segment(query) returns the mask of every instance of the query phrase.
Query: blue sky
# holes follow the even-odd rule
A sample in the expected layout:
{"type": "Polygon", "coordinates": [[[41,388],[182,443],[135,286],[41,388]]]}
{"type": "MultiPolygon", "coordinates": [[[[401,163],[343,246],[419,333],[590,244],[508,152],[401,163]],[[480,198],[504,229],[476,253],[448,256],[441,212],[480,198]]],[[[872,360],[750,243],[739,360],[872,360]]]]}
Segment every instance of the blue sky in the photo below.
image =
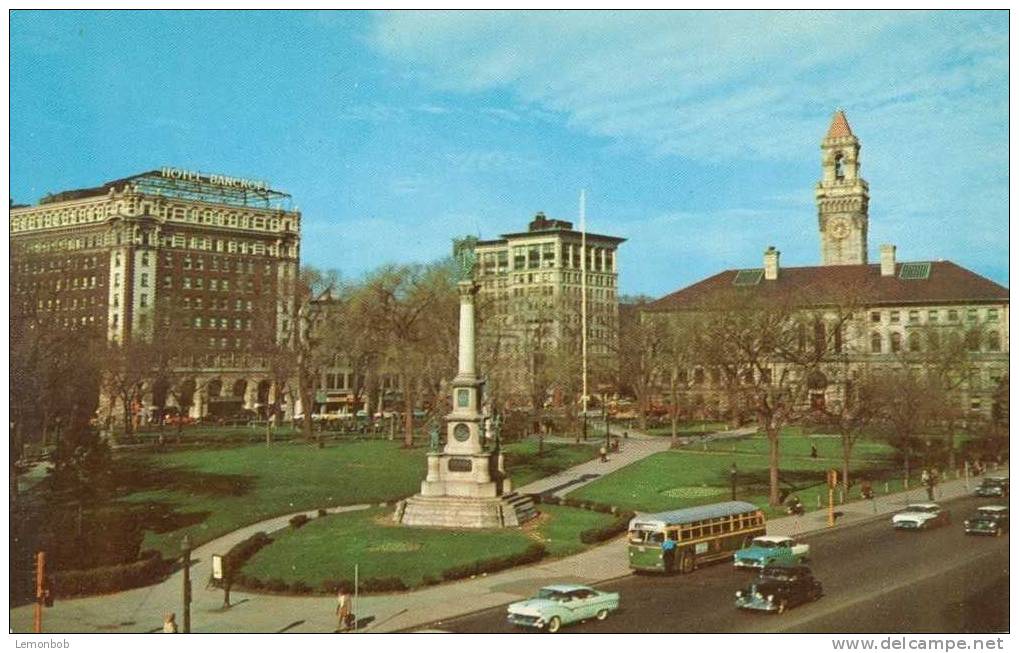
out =
{"type": "Polygon", "coordinates": [[[623,293],[665,294],[724,268],[757,267],[768,244],[782,250],[782,265],[815,265],[820,256],[813,188],[820,175],[819,144],[836,106],[844,109],[862,145],[862,176],[871,184],[870,259],[883,241],[895,243],[903,260],[950,259],[1008,285],[1008,17],[1006,12],[586,12],[432,13],[408,12],[16,12],[11,15],[11,194],[16,202],[34,203],[47,192],[92,185],[165,165],[264,179],[291,194],[304,215],[303,262],[357,277],[382,262],[429,261],[448,253],[451,237],[468,233],[488,238],[523,229],[535,211],[575,221],[580,188],[587,188],[588,229],[628,238],[619,255],[623,293]]]}

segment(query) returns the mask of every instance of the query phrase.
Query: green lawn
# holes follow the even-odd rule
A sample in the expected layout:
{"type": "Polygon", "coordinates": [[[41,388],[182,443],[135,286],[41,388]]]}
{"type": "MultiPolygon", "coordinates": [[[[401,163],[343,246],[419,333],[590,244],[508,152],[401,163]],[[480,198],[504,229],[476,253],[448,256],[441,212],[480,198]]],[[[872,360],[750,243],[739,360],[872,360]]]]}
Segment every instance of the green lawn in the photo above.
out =
{"type": "MultiPolygon", "coordinates": [[[[595,501],[636,511],[658,511],[724,501],[731,498],[730,466],[734,461],[737,466],[737,498],[763,506],[767,505],[768,473],[767,456],[751,453],[736,453],[688,451],[678,450],[656,454],[593,482],[570,493],[571,498],[595,501]]],[[[808,507],[815,505],[816,496],[827,491],[823,484],[825,470],[833,466],[829,460],[808,457],[782,458],[781,471],[782,487],[797,494],[808,507]]],[[[871,459],[856,462],[852,468],[858,473],[864,470],[871,479],[880,476],[887,464],[885,460],[871,459]]]]}
{"type": "MultiPolygon", "coordinates": [[[[399,443],[382,440],[332,442],[321,450],[303,443],[282,443],[271,446],[253,445],[228,448],[175,450],[160,453],[128,454],[118,457],[117,470],[121,499],[139,512],[146,533],[143,546],[175,556],[184,532],[189,532],[196,546],[243,526],[278,515],[330,506],[397,500],[416,493],[426,472],[425,448],[403,449],[399,443]]],[[[595,457],[596,449],[584,445],[546,444],[544,454],[538,457],[536,442],[519,442],[505,446],[507,468],[516,487],[595,457]]]]}
{"type": "Polygon", "coordinates": [[[390,510],[378,509],[316,518],[298,530],[287,529],[271,535],[275,542],[257,552],[242,569],[244,575],[266,581],[278,579],[291,583],[300,581],[318,590],[326,580],[352,580],[355,562],[361,579],[376,577],[399,577],[409,587],[420,585],[425,577],[441,579],[443,570],[477,561],[521,553],[538,540],[543,541],[550,555],[561,556],[577,552],[587,547],[579,542],[579,531],[609,524],[613,516],[566,507],[541,505],[540,509],[552,517],[529,533],[519,529],[458,531],[393,525],[389,520],[390,510]]]}
{"type": "MultiPolygon", "coordinates": [[[[810,457],[812,445],[816,447],[819,458],[828,458],[830,467],[832,460],[842,461],[841,437],[831,434],[821,434],[805,430],[801,427],[794,426],[781,429],[779,439],[779,449],[781,457],[810,457]]],[[[692,446],[696,449],[709,451],[749,453],[768,455],[769,443],[767,437],[761,433],[735,440],[720,440],[692,446]]],[[[894,449],[882,440],[860,438],[853,448],[853,459],[884,459],[894,453],[894,449]]]]}

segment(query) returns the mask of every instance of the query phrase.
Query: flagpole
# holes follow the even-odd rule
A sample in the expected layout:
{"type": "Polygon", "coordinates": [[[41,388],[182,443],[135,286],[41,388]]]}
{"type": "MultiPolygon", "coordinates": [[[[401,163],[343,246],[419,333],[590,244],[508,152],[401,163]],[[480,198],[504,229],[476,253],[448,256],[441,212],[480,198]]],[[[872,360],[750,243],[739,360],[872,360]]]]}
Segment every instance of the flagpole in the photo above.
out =
{"type": "Polygon", "coordinates": [[[586,245],[586,191],[582,188],[580,196],[580,220],[581,242],[581,287],[582,291],[581,306],[582,340],[582,392],[583,436],[586,440],[586,434],[588,402],[588,363],[587,356],[588,352],[587,343],[587,269],[588,252],[586,245]]]}

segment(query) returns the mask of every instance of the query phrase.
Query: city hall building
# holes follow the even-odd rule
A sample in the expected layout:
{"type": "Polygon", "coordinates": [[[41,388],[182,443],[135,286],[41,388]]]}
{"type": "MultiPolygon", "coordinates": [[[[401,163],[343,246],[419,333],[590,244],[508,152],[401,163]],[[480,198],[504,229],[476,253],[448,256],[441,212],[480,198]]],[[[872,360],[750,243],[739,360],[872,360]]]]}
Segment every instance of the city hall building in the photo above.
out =
{"type": "MultiPolygon", "coordinates": [[[[271,188],[264,181],[164,167],[92,187],[49,194],[33,206],[12,205],[10,210],[11,276],[11,311],[39,316],[56,325],[94,326],[110,341],[151,340],[157,332],[167,331],[188,344],[184,376],[193,396],[188,409],[195,418],[266,406],[273,391],[259,344],[286,340],[294,307],[294,290],[299,268],[300,213],[293,209],[290,195],[271,188]]],[[[166,388],[146,387],[143,409],[175,404],[166,388]]]]}
{"type": "MultiPolygon", "coordinates": [[[[762,268],[727,269],[657,300],[646,307],[647,314],[695,311],[722,300],[736,288],[769,301],[794,301],[809,296],[811,303],[801,308],[823,316],[826,307],[838,307],[852,297],[854,318],[833,342],[848,363],[849,375],[857,374],[863,367],[922,366],[925,354],[937,352],[940,339],[964,336],[967,368],[954,390],[960,411],[967,416],[983,418],[991,415],[993,395],[1008,372],[1009,330],[1009,289],[950,261],[897,261],[895,245],[880,245],[879,261],[871,264],[868,251],[869,187],[860,175],[860,144],[842,111],[837,111],[821,144],[821,178],[815,189],[821,266],[780,267],[780,252],[771,246],[764,252],[762,268]]],[[[684,373],[691,402],[706,412],[725,411],[725,400],[719,371],[698,366],[684,373]]],[[[813,387],[809,400],[815,404],[838,399],[846,379],[830,379],[826,387],[813,387]]]]}

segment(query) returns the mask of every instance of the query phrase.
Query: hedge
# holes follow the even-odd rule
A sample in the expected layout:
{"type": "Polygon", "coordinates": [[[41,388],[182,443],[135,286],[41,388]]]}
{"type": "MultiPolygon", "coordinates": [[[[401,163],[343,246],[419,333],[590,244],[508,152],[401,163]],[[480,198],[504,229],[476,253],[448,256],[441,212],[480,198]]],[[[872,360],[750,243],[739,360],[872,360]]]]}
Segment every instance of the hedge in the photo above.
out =
{"type": "Polygon", "coordinates": [[[109,593],[140,587],[156,583],[168,574],[173,562],[164,560],[153,552],[145,552],[146,557],[130,563],[82,570],[74,570],[50,574],[51,588],[52,595],[57,598],[109,593]]]}
{"type": "Polygon", "coordinates": [[[464,565],[455,566],[442,571],[442,577],[446,580],[453,580],[475,576],[487,573],[491,573],[512,567],[539,561],[545,554],[546,550],[544,545],[537,543],[533,543],[524,552],[480,561],[464,565]]]}
{"type": "Polygon", "coordinates": [[[626,531],[630,521],[636,514],[628,511],[623,513],[614,521],[610,524],[603,527],[584,530],[579,535],[580,541],[585,544],[594,544],[608,540],[626,531]]]}
{"type": "Polygon", "coordinates": [[[234,582],[238,582],[241,575],[239,571],[251,556],[273,541],[264,531],[260,531],[235,545],[223,557],[224,572],[228,578],[232,578],[234,582]]]}
{"type": "Polygon", "coordinates": [[[294,530],[298,529],[310,521],[310,518],[305,514],[299,514],[290,518],[289,522],[291,526],[294,530]]]}

